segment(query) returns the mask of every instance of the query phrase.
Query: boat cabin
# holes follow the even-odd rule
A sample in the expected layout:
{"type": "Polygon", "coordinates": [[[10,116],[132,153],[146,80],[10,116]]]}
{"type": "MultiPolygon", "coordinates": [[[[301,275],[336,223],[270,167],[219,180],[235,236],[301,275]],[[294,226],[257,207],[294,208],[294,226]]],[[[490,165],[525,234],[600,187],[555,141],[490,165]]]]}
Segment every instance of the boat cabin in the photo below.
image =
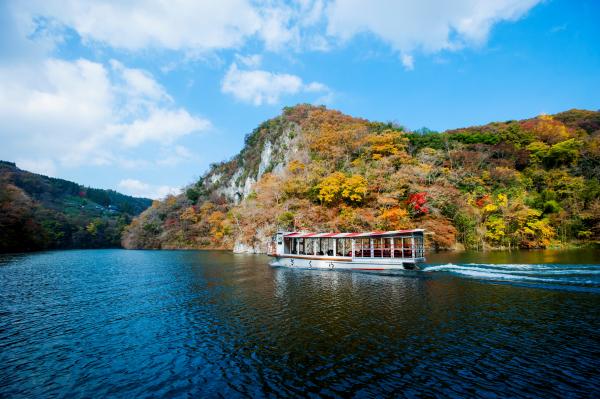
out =
{"type": "Polygon", "coordinates": [[[320,233],[298,232],[278,232],[275,237],[273,256],[282,257],[293,257],[329,259],[344,258],[348,260],[367,260],[406,261],[419,262],[424,260],[424,229],[419,229],[367,232],[361,233],[320,233]]]}

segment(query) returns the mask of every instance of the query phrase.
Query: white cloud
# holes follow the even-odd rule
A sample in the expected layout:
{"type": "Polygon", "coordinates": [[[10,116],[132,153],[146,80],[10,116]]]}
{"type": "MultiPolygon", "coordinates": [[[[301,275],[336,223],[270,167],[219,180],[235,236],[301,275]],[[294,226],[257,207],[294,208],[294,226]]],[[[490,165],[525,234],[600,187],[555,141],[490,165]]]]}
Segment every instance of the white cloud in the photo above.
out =
{"type": "Polygon", "coordinates": [[[183,162],[192,160],[196,158],[194,154],[185,147],[180,145],[177,145],[168,153],[162,158],[157,161],[158,166],[174,166],[179,164],[183,162]]]}
{"type": "Polygon", "coordinates": [[[325,4],[323,0],[297,0],[299,7],[299,13],[301,16],[300,25],[308,27],[318,24],[322,19],[324,15],[324,8],[325,4]]]}
{"type": "Polygon", "coordinates": [[[105,1],[101,0],[33,0],[25,1],[11,0],[10,5],[20,17],[17,29],[25,32],[24,38],[33,32],[40,36],[45,35],[54,41],[62,39],[70,29],[78,33],[85,44],[92,45],[100,44],[114,48],[133,51],[151,49],[182,51],[194,57],[213,51],[240,48],[251,40],[256,38],[262,41],[266,49],[276,51],[302,47],[311,48],[314,44],[322,48],[326,47],[322,37],[314,31],[324,17],[325,2],[321,0],[300,0],[289,2],[277,0],[227,0],[213,1],[179,0],[173,3],[160,0],[105,1]]]}
{"type": "MultiPolygon", "coordinates": [[[[99,0],[41,0],[19,1],[13,0],[5,7],[14,17],[8,21],[7,43],[17,43],[12,48],[30,49],[37,46],[41,49],[52,48],[66,36],[70,29],[78,33],[86,45],[103,45],[113,48],[137,51],[152,49],[179,51],[183,53],[182,59],[205,57],[220,50],[233,49],[239,50],[256,38],[261,41],[265,49],[273,51],[308,50],[329,51],[336,45],[362,33],[370,33],[384,41],[401,54],[401,60],[408,70],[413,63],[405,61],[415,52],[433,53],[445,50],[452,50],[484,44],[493,26],[499,22],[517,20],[542,0],[371,0],[297,0],[290,2],[278,0],[227,0],[213,1],[179,0],[175,3],[158,0],[135,0],[110,2],[99,0]],[[18,40],[12,40],[16,33],[18,40]]],[[[239,63],[255,69],[259,64],[250,65],[238,58],[239,63]]],[[[166,71],[179,63],[164,66],[166,71]]],[[[3,41],[0,36],[0,52],[3,41]]]]}
{"type": "Polygon", "coordinates": [[[324,84],[317,82],[313,82],[305,84],[301,78],[295,75],[274,73],[262,70],[240,70],[234,62],[230,67],[223,80],[221,86],[221,92],[233,95],[238,100],[258,106],[264,103],[273,105],[278,103],[282,95],[293,95],[302,92],[326,92],[330,90],[324,84]]]}
{"type": "Polygon", "coordinates": [[[43,16],[73,29],[87,42],[96,42],[116,48],[131,50],[138,50],[146,48],[161,48],[175,50],[215,50],[240,46],[248,36],[255,34],[261,29],[262,20],[258,12],[248,0],[197,1],[193,0],[180,0],[176,2],[167,2],[159,0],[108,1],[55,0],[32,0],[19,5],[20,9],[34,17],[43,16]]]}
{"type": "Polygon", "coordinates": [[[170,144],[179,138],[192,132],[197,131],[205,130],[210,127],[210,123],[206,120],[194,117],[185,110],[181,109],[174,110],[158,109],[151,109],[148,118],[138,119],[130,123],[112,126],[112,135],[116,132],[121,138],[123,144],[128,147],[134,147],[148,141],[153,141],[165,144],[170,144]]]}
{"type": "Polygon", "coordinates": [[[35,21],[30,13],[26,12],[20,8],[25,2],[20,2],[0,1],[0,63],[4,63],[9,62],[15,59],[27,59],[31,61],[38,59],[54,49],[63,39],[62,35],[56,33],[53,25],[47,21],[35,21]]]}
{"type": "Polygon", "coordinates": [[[336,0],[327,5],[327,34],[347,41],[359,33],[371,33],[388,43],[396,50],[403,54],[400,59],[409,70],[412,66],[412,59],[408,61],[409,54],[415,51],[433,53],[442,50],[454,50],[469,45],[480,45],[485,42],[493,25],[501,21],[512,21],[521,17],[541,0],[456,0],[452,1],[440,0],[422,0],[418,1],[404,0],[393,1],[377,0],[366,2],[358,0],[336,0]]]}
{"type": "Polygon", "coordinates": [[[267,49],[276,51],[291,43],[297,45],[300,39],[300,33],[298,27],[291,23],[294,17],[294,12],[291,8],[280,6],[278,7],[268,7],[262,10],[262,22],[259,34],[263,40],[267,49]]]}
{"type": "Polygon", "coordinates": [[[16,164],[19,168],[27,171],[44,175],[54,177],[56,176],[56,166],[54,162],[50,159],[21,159],[16,159],[16,164]]]}
{"type": "Polygon", "coordinates": [[[119,61],[112,59],[109,62],[112,69],[117,75],[123,83],[121,89],[125,91],[128,97],[132,99],[135,98],[139,100],[144,99],[155,101],[159,101],[163,100],[172,102],[173,100],[166,91],[154,78],[149,72],[139,69],[127,68],[119,61]]]}
{"type": "Polygon", "coordinates": [[[317,82],[312,82],[304,86],[304,90],[308,92],[322,92],[330,90],[327,86],[321,83],[317,82]]]}
{"type": "Polygon", "coordinates": [[[127,178],[129,179],[124,179],[119,182],[118,186],[120,190],[127,194],[138,197],[144,197],[154,199],[162,199],[168,195],[175,195],[179,193],[181,189],[165,185],[154,185],[146,183],[136,179],[127,178]]]}
{"type": "Polygon", "coordinates": [[[238,54],[236,54],[235,59],[245,66],[251,68],[255,68],[259,67],[262,62],[262,56],[259,54],[254,54],[245,56],[238,54]]]}
{"type": "Polygon", "coordinates": [[[39,64],[30,64],[0,67],[0,118],[3,122],[0,128],[0,136],[9,147],[0,147],[0,153],[6,152],[9,157],[12,151],[28,158],[47,157],[55,158],[77,153],[79,149],[89,147],[92,133],[98,132],[111,118],[114,95],[107,72],[102,65],[84,60],[69,62],[53,59],[48,59],[39,64]]]}
{"type": "Polygon", "coordinates": [[[173,101],[164,88],[147,72],[137,69],[129,69],[113,60],[111,69],[102,64],[82,59],[70,61],[49,58],[38,63],[26,63],[0,66],[0,138],[4,144],[0,149],[0,158],[11,159],[16,154],[25,159],[51,159],[56,166],[103,165],[114,163],[120,164],[123,156],[119,154],[123,147],[134,147],[149,142],[171,145],[182,136],[207,129],[210,125],[207,120],[191,115],[187,110],[174,106],[173,101]]]}
{"type": "Polygon", "coordinates": [[[401,54],[401,61],[406,70],[413,70],[414,68],[414,58],[412,55],[408,54],[401,54]]]}
{"type": "Polygon", "coordinates": [[[114,162],[120,167],[124,169],[144,169],[149,168],[153,166],[152,162],[146,159],[132,159],[121,157],[117,157],[114,162]]]}

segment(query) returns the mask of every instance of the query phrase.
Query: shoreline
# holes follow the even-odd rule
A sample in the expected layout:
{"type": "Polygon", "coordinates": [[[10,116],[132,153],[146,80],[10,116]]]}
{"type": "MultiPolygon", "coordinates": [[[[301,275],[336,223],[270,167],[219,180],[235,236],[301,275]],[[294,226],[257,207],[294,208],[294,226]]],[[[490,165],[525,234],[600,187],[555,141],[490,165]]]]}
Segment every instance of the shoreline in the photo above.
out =
{"type": "MultiPolygon", "coordinates": [[[[554,246],[546,248],[503,248],[499,247],[493,248],[486,248],[481,250],[473,249],[426,249],[425,254],[441,254],[445,253],[450,254],[473,253],[473,254],[498,253],[525,252],[531,252],[531,253],[544,251],[565,252],[576,250],[600,250],[600,243],[592,243],[583,245],[574,245],[554,246]]],[[[232,248],[214,247],[177,247],[155,248],[128,248],[122,247],[81,248],[57,248],[12,252],[0,252],[0,255],[9,255],[47,252],[66,251],[99,250],[113,250],[118,249],[132,251],[209,251],[230,252],[236,254],[243,254],[266,255],[266,251],[257,252],[253,251],[236,251],[232,248]]]]}

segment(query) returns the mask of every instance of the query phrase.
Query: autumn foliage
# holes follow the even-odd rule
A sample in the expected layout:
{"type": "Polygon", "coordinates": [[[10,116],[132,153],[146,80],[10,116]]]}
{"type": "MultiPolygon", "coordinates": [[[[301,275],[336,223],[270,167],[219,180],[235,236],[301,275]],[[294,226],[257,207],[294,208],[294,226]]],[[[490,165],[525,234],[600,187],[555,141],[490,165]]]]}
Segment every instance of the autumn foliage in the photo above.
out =
{"type": "Polygon", "coordinates": [[[261,252],[275,230],[362,231],[421,227],[428,231],[427,242],[430,247],[441,249],[463,247],[476,249],[495,248],[542,248],[573,243],[594,243],[600,239],[600,112],[574,110],[552,116],[544,115],[524,121],[508,121],[438,133],[426,130],[411,132],[394,123],[380,123],[352,117],[321,107],[300,105],[285,109],[283,115],[263,123],[247,140],[245,150],[230,162],[216,165],[213,170],[223,174],[247,176],[260,161],[265,143],[283,134],[289,134],[284,148],[276,148],[282,167],[265,169],[241,202],[220,195],[218,182],[211,185],[202,180],[192,187],[200,195],[173,197],[148,210],[132,224],[125,237],[130,247],[208,247],[231,248],[235,245],[261,252]]]}
{"type": "Polygon", "coordinates": [[[411,209],[414,215],[423,215],[429,213],[429,209],[427,206],[427,192],[420,192],[409,195],[407,202],[409,209],[411,209]]]}
{"type": "Polygon", "coordinates": [[[140,213],[150,205],[151,201],[147,199],[129,197],[112,191],[85,187],[73,182],[32,173],[18,168],[16,164],[0,160],[0,253],[52,249],[119,247],[121,240],[121,235],[124,229],[131,221],[132,216],[140,213]]]}

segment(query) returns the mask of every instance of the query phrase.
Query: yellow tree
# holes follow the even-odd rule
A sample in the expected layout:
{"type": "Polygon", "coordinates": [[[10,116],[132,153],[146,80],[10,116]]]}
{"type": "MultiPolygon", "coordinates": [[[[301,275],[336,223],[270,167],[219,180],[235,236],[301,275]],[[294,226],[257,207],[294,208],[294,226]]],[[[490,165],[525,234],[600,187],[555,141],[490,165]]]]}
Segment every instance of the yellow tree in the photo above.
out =
{"type": "Polygon", "coordinates": [[[318,191],[317,197],[322,203],[326,204],[330,204],[339,200],[342,189],[346,179],[345,175],[341,172],[335,172],[322,179],[320,183],[316,187],[318,191]]]}
{"type": "Polygon", "coordinates": [[[392,208],[383,210],[377,219],[378,219],[378,227],[386,230],[390,230],[401,229],[409,227],[410,223],[409,214],[407,210],[399,207],[394,207],[392,208]]]}
{"type": "Polygon", "coordinates": [[[352,204],[358,204],[363,201],[367,194],[367,180],[363,176],[355,174],[345,179],[342,188],[341,197],[348,202],[352,204]]]}
{"type": "Polygon", "coordinates": [[[362,176],[357,174],[347,177],[343,172],[335,172],[322,179],[320,183],[316,187],[318,192],[317,197],[323,204],[331,204],[344,200],[350,204],[358,204],[363,201],[368,191],[366,179],[362,176]]]}
{"type": "Polygon", "coordinates": [[[386,130],[384,132],[377,134],[370,134],[364,137],[361,144],[365,145],[372,159],[377,160],[387,156],[398,155],[402,153],[405,153],[408,141],[401,132],[386,130]]]}

